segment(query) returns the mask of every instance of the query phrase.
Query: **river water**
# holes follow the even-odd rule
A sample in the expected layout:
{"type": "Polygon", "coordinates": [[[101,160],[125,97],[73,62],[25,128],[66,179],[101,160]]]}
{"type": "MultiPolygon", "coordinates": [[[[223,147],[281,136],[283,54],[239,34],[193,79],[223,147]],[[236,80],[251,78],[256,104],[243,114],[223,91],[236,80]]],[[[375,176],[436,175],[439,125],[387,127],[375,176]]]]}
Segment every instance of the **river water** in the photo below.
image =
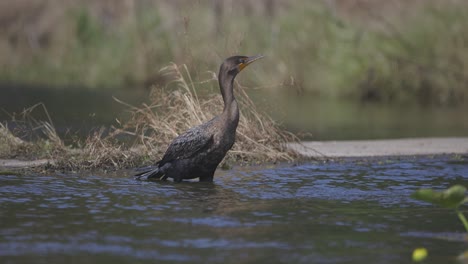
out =
{"type": "Polygon", "coordinates": [[[410,199],[410,193],[422,187],[442,189],[454,184],[468,184],[468,156],[334,161],[325,163],[285,164],[268,167],[236,167],[227,171],[218,170],[213,184],[186,182],[178,184],[170,182],[143,182],[134,180],[127,170],[105,175],[97,173],[39,175],[0,175],[0,259],[2,263],[283,263],[410,263],[413,248],[424,246],[430,251],[427,263],[456,263],[456,257],[468,247],[463,240],[463,227],[454,212],[410,199]]]}
{"type": "MultiPolygon", "coordinates": [[[[299,133],[303,140],[327,140],[382,139],[412,137],[468,137],[468,119],[465,115],[468,111],[468,105],[464,105],[448,107],[412,104],[407,105],[375,103],[366,104],[343,100],[328,100],[310,95],[297,96],[277,94],[269,90],[246,90],[250,95],[261,111],[265,111],[288,130],[299,133]]],[[[114,97],[131,105],[139,106],[143,103],[148,103],[149,90],[133,88],[121,89],[98,89],[92,90],[69,87],[53,88],[18,85],[8,85],[0,83],[0,122],[8,122],[12,120],[11,114],[17,113],[16,119],[22,120],[20,114],[23,110],[39,103],[43,103],[58,134],[66,140],[71,136],[77,135],[85,137],[97,128],[115,126],[119,126],[115,119],[125,122],[129,116],[129,107],[115,101],[114,97]]],[[[39,107],[29,115],[41,121],[49,121],[42,108],[39,107]]],[[[200,95],[207,93],[219,93],[218,88],[199,91],[200,95]]],[[[10,122],[9,127],[14,129],[14,123],[10,122]]]]}

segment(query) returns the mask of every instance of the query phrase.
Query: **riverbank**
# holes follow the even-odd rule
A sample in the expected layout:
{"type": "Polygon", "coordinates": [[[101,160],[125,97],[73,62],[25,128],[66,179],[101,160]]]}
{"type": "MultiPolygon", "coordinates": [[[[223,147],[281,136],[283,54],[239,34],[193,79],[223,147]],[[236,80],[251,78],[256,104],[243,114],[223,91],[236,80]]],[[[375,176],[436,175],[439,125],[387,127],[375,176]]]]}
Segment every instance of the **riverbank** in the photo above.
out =
{"type": "MultiPolygon", "coordinates": [[[[387,157],[410,156],[447,155],[468,154],[468,138],[415,138],[397,139],[375,140],[332,141],[312,141],[296,143],[288,143],[287,148],[296,153],[303,158],[323,159],[324,158],[372,158],[387,157]]],[[[53,165],[55,161],[51,159],[25,160],[10,159],[0,159],[0,170],[24,169],[41,167],[53,165]]]]}
{"type": "Polygon", "coordinates": [[[344,158],[369,157],[394,156],[427,155],[460,154],[468,154],[468,137],[460,137],[456,138],[413,138],[397,139],[375,140],[330,141],[312,141],[297,143],[288,143],[288,148],[304,157],[315,158],[329,158],[333,157],[344,158]]]}

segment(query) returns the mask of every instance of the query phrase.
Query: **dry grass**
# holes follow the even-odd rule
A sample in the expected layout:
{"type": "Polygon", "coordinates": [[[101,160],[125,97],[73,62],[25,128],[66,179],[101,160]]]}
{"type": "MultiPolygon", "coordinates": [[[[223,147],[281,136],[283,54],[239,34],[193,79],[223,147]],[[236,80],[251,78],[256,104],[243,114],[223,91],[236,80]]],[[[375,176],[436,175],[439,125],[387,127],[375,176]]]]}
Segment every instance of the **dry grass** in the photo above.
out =
{"type": "Polygon", "coordinates": [[[81,148],[75,149],[70,149],[60,157],[55,157],[55,169],[66,170],[82,170],[103,169],[101,170],[128,168],[137,166],[141,164],[140,160],[142,154],[132,150],[123,143],[115,139],[116,133],[114,132],[108,135],[104,135],[104,129],[101,130],[92,134],[81,144],[81,148]]]}
{"type": "MultiPolygon", "coordinates": [[[[6,157],[11,158],[17,155],[30,159],[47,158],[55,161],[51,168],[65,170],[104,169],[115,169],[133,167],[151,164],[161,158],[170,142],[177,136],[192,127],[207,121],[222,112],[223,105],[222,96],[218,93],[200,97],[196,87],[212,82],[217,82],[216,75],[212,73],[213,78],[197,83],[193,81],[185,65],[179,66],[172,64],[159,71],[165,78],[171,80],[164,88],[153,87],[150,97],[150,103],[137,107],[129,105],[117,99],[117,101],[128,106],[132,116],[128,121],[108,129],[102,129],[90,135],[83,141],[76,140],[71,144],[78,147],[66,146],[55,130],[52,120],[43,104],[38,104],[24,111],[20,123],[17,119],[15,124],[22,124],[11,132],[4,123],[0,125],[0,157],[6,157]],[[41,110],[47,121],[41,121],[31,118],[32,112],[41,110]],[[131,138],[132,142],[122,141],[121,138],[131,138]],[[19,138],[30,138],[28,141],[19,138]]],[[[238,84],[235,93],[240,106],[241,115],[237,132],[236,143],[224,161],[224,165],[234,162],[250,164],[264,162],[292,161],[297,157],[285,150],[285,142],[298,141],[294,135],[281,129],[276,122],[267,115],[258,111],[256,107],[242,88],[238,84]]]]}
{"type": "Polygon", "coordinates": [[[16,152],[17,153],[19,149],[23,146],[25,142],[19,138],[14,135],[8,128],[7,125],[0,123],[0,157],[12,157],[17,156],[16,152]]]}
{"type": "Polygon", "coordinates": [[[12,124],[14,124],[14,128],[10,129],[7,124],[0,123],[0,157],[7,158],[11,158],[30,159],[32,155],[37,159],[54,157],[63,154],[66,148],[62,140],[58,135],[55,129],[52,121],[46,108],[43,103],[39,103],[26,109],[16,117],[17,116],[12,116],[12,124]],[[35,111],[42,113],[48,121],[39,120],[32,117],[31,113],[35,111]]]}
{"type": "Polygon", "coordinates": [[[76,145],[80,148],[74,148],[65,145],[63,140],[56,131],[51,118],[44,104],[40,103],[25,110],[17,116],[12,116],[13,129],[11,129],[5,124],[0,123],[0,158],[17,158],[26,160],[47,159],[53,161],[53,164],[48,164],[49,168],[54,169],[75,170],[79,169],[112,168],[120,168],[132,165],[135,159],[132,159],[135,155],[128,154],[128,150],[123,149],[123,144],[114,139],[115,134],[111,134],[103,136],[102,130],[98,133],[92,134],[83,142],[76,141],[71,145],[76,145]],[[47,121],[37,119],[32,116],[44,116],[47,121]]]}

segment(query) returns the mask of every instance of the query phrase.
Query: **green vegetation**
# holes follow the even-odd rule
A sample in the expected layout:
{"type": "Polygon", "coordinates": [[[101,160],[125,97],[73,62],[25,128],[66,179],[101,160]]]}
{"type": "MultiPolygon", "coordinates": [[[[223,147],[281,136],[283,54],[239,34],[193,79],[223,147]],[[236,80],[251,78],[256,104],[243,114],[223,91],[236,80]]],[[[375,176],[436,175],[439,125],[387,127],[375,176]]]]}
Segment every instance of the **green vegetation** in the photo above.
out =
{"type": "Polygon", "coordinates": [[[412,260],[415,262],[420,262],[426,259],[428,254],[427,249],[425,248],[418,248],[414,250],[412,256],[412,260]]]}
{"type": "MultiPolygon", "coordinates": [[[[421,189],[413,193],[412,196],[413,198],[418,200],[427,202],[449,209],[454,209],[459,219],[462,223],[464,227],[466,232],[468,232],[468,222],[462,211],[459,208],[460,206],[468,201],[468,197],[465,195],[466,191],[466,187],[459,185],[455,185],[441,192],[430,189],[421,189]]],[[[427,255],[427,251],[425,248],[423,254],[421,253],[421,249],[416,249],[413,253],[413,261],[420,261],[424,259],[427,255]]],[[[465,252],[459,256],[459,259],[465,261],[467,260],[468,253],[465,252]]]]}
{"type": "MultiPolygon", "coordinates": [[[[468,201],[468,198],[465,196],[466,188],[460,185],[455,185],[442,192],[435,191],[431,189],[421,189],[413,193],[412,197],[419,200],[435,204],[448,209],[454,209],[459,213],[458,207],[467,201],[468,201]]],[[[460,219],[463,223],[467,232],[468,232],[468,223],[464,219],[460,219]]]]}
{"type": "MultiPolygon", "coordinates": [[[[73,170],[94,169],[115,169],[133,167],[152,164],[163,155],[166,148],[172,139],[189,128],[207,121],[222,111],[222,97],[217,93],[213,93],[209,96],[199,97],[197,91],[211,83],[217,83],[216,78],[201,82],[193,82],[187,67],[173,64],[162,69],[161,73],[168,81],[168,85],[164,87],[153,87],[149,104],[144,104],[138,107],[127,105],[132,116],[128,121],[122,122],[118,121],[119,127],[104,128],[89,136],[84,141],[75,137],[69,144],[65,144],[55,130],[51,119],[45,108],[41,103],[24,111],[21,120],[16,120],[17,127],[13,131],[0,122],[0,158],[49,159],[52,163],[47,165],[47,169],[73,170]],[[43,111],[48,120],[42,121],[31,118],[32,111],[43,111]],[[28,141],[19,138],[32,138],[28,141]]],[[[231,162],[251,164],[262,162],[293,161],[297,155],[286,151],[285,142],[298,141],[294,135],[281,129],[269,116],[258,111],[248,96],[241,88],[237,88],[236,96],[240,106],[241,115],[237,132],[236,143],[223,162],[222,167],[227,169],[231,162]]]]}
{"type": "MultiPolygon", "coordinates": [[[[405,1],[394,1],[390,5],[378,0],[376,5],[358,0],[354,7],[346,1],[302,1],[288,2],[276,1],[240,2],[213,8],[213,1],[180,2],[174,1],[123,1],[109,6],[106,2],[80,5],[67,2],[45,1],[41,4],[16,4],[19,13],[37,14],[34,19],[27,20],[24,16],[7,17],[7,12],[0,12],[5,33],[0,38],[0,81],[24,82],[58,86],[71,86],[105,87],[135,85],[140,86],[164,82],[157,70],[171,61],[186,65],[193,76],[203,75],[207,69],[216,70],[222,59],[230,54],[266,54],[268,63],[263,65],[249,82],[297,92],[309,92],[325,97],[344,97],[356,100],[406,103],[413,102],[449,105],[466,103],[468,99],[468,5],[462,1],[441,2],[433,0],[416,4],[405,1]]],[[[3,2],[0,9],[7,10],[14,8],[3,2]]]]}
{"type": "Polygon", "coordinates": [[[460,185],[455,185],[442,192],[438,192],[431,189],[421,189],[415,192],[412,197],[419,200],[429,202],[440,206],[445,208],[454,209],[456,212],[460,220],[463,224],[466,231],[468,232],[468,222],[463,214],[459,209],[462,204],[468,201],[468,197],[465,196],[466,188],[460,185]]]}

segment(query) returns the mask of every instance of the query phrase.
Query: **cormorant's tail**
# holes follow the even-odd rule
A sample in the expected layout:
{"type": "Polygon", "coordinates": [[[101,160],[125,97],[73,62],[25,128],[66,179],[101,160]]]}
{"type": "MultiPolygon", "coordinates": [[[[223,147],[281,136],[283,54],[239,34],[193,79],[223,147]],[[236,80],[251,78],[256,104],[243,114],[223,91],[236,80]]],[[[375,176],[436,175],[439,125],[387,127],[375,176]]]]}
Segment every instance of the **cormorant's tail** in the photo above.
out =
{"type": "Polygon", "coordinates": [[[160,178],[162,175],[161,171],[159,167],[158,167],[154,169],[141,172],[135,175],[134,176],[136,180],[147,180],[153,178],[160,178]]]}
{"type": "Polygon", "coordinates": [[[169,164],[166,163],[164,166],[159,166],[159,164],[156,164],[156,167],[148,170],[143,171],[135,175],[134,176],[136,180],[148,180],[153,179],[166,180],[167,178],[167,176],[165,176],[165,171],[169,164]]]}

